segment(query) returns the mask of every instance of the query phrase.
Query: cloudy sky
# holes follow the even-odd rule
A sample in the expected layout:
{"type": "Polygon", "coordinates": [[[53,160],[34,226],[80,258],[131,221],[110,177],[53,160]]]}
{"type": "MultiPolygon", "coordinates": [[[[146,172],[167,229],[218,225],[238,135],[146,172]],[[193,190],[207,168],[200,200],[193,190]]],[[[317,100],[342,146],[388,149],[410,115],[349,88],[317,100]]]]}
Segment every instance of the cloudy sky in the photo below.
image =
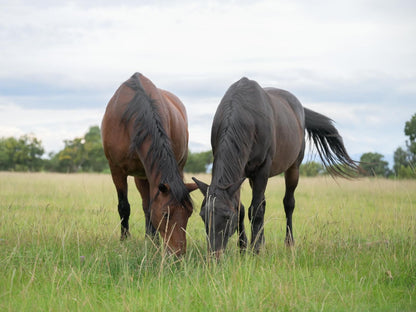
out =
{"type": "Polygon", "coordinates": [[[158,87],[169,90],[181,98],[188,111],[191,151],[209,150],[210,125],[217,106],[228,87],[243,76],[256,80],[263,86],[273,86],[288,90],[295,94],[304,105],[334,119],[351,154],[357,157],[364,152],[379,152],[389,159],[397,147],[405,145],[404,124],[416,111],[416,2],[412,0],[389,1],[385,0],[284,1],[178,0],[96,1],[2,0],[0,4],[0,137],[17,136],[31,132],[41,140],[47,152],[56,152],[64,147],[63,140],[83,136],[91,125],[99,125],[107,103],[119,85],[137,71],[149,77],[158,87]]]}

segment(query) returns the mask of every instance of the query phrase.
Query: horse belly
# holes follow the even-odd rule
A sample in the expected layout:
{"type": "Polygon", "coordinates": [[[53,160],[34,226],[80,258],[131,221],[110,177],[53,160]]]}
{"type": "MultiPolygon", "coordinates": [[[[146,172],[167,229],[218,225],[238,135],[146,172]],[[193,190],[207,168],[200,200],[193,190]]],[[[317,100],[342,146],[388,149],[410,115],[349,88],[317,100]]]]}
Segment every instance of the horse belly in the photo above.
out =
{"type": "Polygon", "coordinates": [[[287,148],[285,149],[280,149],[276,151],[274,159],[273,159],[271,168],[270,173],[270,177],[277,175],[284,172],[294,164],[297,160],[301,151],[300,148],[294,149],[293,146],[287,146],[287,148]]]}

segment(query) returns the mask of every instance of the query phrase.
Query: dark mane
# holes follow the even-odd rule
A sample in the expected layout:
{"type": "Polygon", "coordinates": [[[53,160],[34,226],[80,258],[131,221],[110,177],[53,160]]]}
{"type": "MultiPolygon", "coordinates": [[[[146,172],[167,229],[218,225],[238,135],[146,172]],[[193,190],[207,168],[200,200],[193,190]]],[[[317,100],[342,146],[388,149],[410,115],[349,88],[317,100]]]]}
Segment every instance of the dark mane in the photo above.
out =
{"type": "Polygon", "coordinates": [[[244,168],[249,158],[252,144],[257,139],[255,131],[256,125],[255,118],[264,118],[263,109],[252,104],[261,102],[262,90],[258,84],[245,78],[242,78],[228,89],[221,102],[214,118],[211,137],[214,157],[213,172],[213,183],[210,185],[215,185],[221,188],[226,188],[237,181],[244,176],[244,168]],[[215,172],[220,173],[216,175],[215,172]]]}
{"type": "Polygon", "coordinates": [[[141,73],[136,73],[123,84],[135,91],[134,97],[128,104],[121,120],[127,124],[132,118],[134,121],[134,128],[135,134],[132,138],[130,148],[131,152],[139,152],[140,147],[146,139],[150,138],[151,143],[144,160],[142,159],[144,165],[152,171],[155,170],[161,177],[160,182],[168,184],[170,188],[172,198],[178,203],[187,208],[193,206],[187,204],[191,203],[191,198],[189,192],[183,182],[176,159],[173,152],[171,141],[164,128],[158,108],[159,104],[146,93],[139,79],[141,73]]]}

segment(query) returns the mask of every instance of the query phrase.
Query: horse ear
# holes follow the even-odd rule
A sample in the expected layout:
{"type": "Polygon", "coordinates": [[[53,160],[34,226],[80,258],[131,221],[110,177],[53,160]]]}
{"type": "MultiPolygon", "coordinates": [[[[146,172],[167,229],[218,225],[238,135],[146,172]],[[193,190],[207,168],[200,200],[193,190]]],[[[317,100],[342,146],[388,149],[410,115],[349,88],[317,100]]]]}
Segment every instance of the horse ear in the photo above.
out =
{"type": "Polygon", "coordinates": [[[198,180],[194,177],[192,177],[192,179],[196,184],[199,189],[204,196],[206,196],[208,187],[209,187],[209,185],[203,182],[198,180]]]}
{"type": "Polygon", "coordinates": [[[198,187],[199,186],[195,183],[185,183],[185,185],[188,191],[191,192],[197,189],[198,187]]]}
{"type": "Polygon", "coordinates": [[[162,193],[166,193],[170,191],[170,187],[166,184],[162,183],[160,183],[158,187],[160,192],[162,193]]]}
{"type": "Polygon", "coordinates": [[[227,189],[227,191],[230,196],[234,195],[234,194],[241,186],[245,179],[245,177],[242,178],[238,181],[232,185],[227,189]]]}

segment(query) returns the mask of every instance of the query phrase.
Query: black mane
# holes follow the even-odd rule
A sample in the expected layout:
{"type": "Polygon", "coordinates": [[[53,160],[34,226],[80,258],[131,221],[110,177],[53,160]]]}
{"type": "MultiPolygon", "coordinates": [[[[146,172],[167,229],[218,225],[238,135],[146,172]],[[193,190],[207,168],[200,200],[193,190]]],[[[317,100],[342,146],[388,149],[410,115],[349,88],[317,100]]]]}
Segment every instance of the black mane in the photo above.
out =
{"type": "Polygon", "coordinates": [[[255,129],[256,125],[255,119],[260,118],[265,118],[263,109],[258,107],[253,106],[253,103],[262,103],[260,98],[262,97],[264,92],[257,83],[246,78],[242,78],[228,89],[219,106],[215,115],[212,129],[211,142],[214,156],[213,173],[213,180],[211,185],[215,185],[221,188],[226,188],[240,179],[245,175],[244,170],[246,164],[249,158],[252,144],[257,140],[255,129]]]}
{"type": "Polygon", "coordinates": [[[171,141],[163,126],[162,120],[158,108],[158,102],[150,97],[145,91],[139,79],[141,73],[136,73],[123,84],[135,91],[134,97],[128,104],[121,120],[127,124],[132,118],[134,121],[134,128],[135,134],[132,138],[130,148],[132,152],[138,152],[140,147],[147,138],[150,138],[151,142],[149,149],[143,161],[143,165],[150,169],[149,171],[157,170],[157,173],[161,175],[160,183],[168,184],[170,188],[172,198],[178,203],[185,207],[190,207],[187,204],[191,203],[191,198],[189,192],[183,182],[176,159],[173,152],[171,141]]]}

